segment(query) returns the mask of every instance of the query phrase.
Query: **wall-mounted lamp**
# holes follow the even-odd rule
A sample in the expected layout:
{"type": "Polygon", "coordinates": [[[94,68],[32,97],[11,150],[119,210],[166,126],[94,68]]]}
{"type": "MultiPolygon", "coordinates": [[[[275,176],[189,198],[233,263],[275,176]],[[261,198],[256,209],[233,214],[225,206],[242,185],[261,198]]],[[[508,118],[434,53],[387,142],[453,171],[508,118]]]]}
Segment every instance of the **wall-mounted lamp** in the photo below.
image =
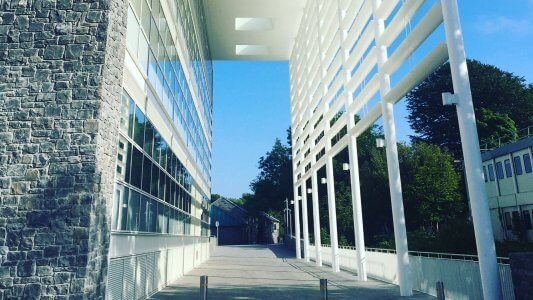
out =
{"type": "Polygon", "coordinates": [[[292,200],[290,202],[292,206],[294,204],[294,200],[292,200]]]}
{"type": "Polygon", "coordinates": [[[343,163],[342,167],[344,171],[348,171],[349,169],[349,164],[347,163],[343,163]]]}
{"type": "Polygon", "coordinates": [[[324,184],[328,183],[327,182],[327,179],[322,177],[321,179],[321,183],[324,184]]]}
{"type": "Polygon", "coordinates": [[[296,198],[299,200],[303,199],[302,198],[300,195],[296,198]]]}
{"type": "Polygon", "coordinates": [[[385,140],[381,138],[377,138],[376,141],[376,146],[379,148],[384,148],[385,146],[385,140]]]}
{"type": "Polygon", "coordinates": [[[312,189],[310,188],[308,188],[307,191],[308,194],[312,194],[312,189]]]}

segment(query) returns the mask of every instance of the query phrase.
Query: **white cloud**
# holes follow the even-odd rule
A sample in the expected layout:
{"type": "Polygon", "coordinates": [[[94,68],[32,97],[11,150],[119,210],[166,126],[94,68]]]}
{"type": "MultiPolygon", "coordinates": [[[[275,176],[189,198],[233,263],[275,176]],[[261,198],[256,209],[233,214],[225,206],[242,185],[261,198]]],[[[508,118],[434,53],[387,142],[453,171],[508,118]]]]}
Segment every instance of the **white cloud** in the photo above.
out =
{"type": "Polygon", "coordinates": [[[510,34],[521,37],[533,34],[533,25],[531,20],[527,19],[512,19],[505,16],[491,17],[485,16],[478,19],[476,23],[476,29],[481,33],[487,35],[495,34],[500,33],[510,34]]]}

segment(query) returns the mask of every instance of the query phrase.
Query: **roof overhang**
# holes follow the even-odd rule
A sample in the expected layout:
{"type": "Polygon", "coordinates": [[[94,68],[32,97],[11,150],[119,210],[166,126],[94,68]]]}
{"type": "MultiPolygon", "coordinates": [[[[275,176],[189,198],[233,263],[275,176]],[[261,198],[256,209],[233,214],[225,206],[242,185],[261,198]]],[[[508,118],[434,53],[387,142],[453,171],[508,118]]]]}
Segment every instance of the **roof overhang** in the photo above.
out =
{"type": "Polygon", "coordinates": [[[288,60],[294,45],[304,8],[307,0],[204,0],[204,5],[206,17],[208,34],[213,60],[288,60]]]}

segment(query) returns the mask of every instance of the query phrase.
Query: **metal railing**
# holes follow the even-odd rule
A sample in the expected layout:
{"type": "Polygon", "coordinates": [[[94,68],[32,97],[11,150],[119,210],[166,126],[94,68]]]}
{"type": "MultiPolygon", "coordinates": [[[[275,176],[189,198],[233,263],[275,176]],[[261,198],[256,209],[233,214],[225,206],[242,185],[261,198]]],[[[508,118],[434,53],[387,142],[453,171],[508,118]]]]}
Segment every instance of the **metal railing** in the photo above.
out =
{"type": "Polygon", "coordinates": [[[533,136],[533,124],[527,127],[517,131],[516,133],[511,132],[505,135],[494,138],[489,141],[484,143],[480,145],[481,151],[484,152],[489,151],[507,144],[511,143],[533,136]]]}
{"type": "MultiPolygon", "coordinates": [[[[435,252],[413,251],[409,251],[409,255],[414,256],[434,258],[445,259],[457,260],[470,261],[478,261],[478,255],[464,254],[447,253],[435,252]]],[[[364,249],[368,252],[374,252],[385,253],[396,254],[396,250],[392,249],[382,248],[375,248],[367,247],[364,249]]],[[[503,264],[509,264],[509,257],[497,257],[498,263],[503,264]]],[[[356,246],[337,246],[340,248],[338,249],[356,250],[356,246]]],[[[331,248],[330,244],[323,244],[320,246],[327,248],[331,248]]],[[[310,247],[314,247],[314,244],[310,244],[310,247]]]]}

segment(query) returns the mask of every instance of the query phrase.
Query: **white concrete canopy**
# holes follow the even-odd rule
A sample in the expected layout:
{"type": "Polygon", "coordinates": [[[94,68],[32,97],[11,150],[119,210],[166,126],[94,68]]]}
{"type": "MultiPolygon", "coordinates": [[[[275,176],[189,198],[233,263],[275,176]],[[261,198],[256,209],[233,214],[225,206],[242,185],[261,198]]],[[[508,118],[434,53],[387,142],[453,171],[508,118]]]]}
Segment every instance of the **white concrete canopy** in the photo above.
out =
{"type": "Polygon", "coordinates": [[[208,34],[213,60],[289,60],[307,0],[204,0],[208,34]]]}

